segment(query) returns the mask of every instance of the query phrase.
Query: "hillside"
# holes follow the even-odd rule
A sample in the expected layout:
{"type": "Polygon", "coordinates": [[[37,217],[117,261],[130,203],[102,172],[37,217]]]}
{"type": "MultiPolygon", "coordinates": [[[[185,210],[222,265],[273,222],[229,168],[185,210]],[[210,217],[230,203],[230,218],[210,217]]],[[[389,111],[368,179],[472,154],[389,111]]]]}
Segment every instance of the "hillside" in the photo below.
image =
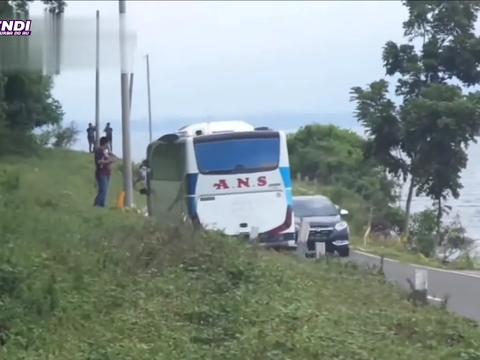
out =
{"type": "MultiPolygon", "coordinates": [[[[0,163],[0,299],[0,359],[16,360],[53,359],[63,360],[106,359],[164,360],[285,359],[301,360],[336,359],[381,359],[400,360],[479,359],[480,334],[474,324],[436,307],[414,307],[401,290],[385,282],[380,274],[360,269],[353,265],[324,260],[316,263],[301,261],[291,256],[262,251],[216,234],[194,233],[192,229],[171,224],[155,224],[137,215],[114,210],[93,208],[94,185],[92,155],[51,149],[32,159],[11,158],[0,163]]],[[[120,177],[115,174],[108,204],[113,204],[115,192],[120,188],[120,177]]]]}

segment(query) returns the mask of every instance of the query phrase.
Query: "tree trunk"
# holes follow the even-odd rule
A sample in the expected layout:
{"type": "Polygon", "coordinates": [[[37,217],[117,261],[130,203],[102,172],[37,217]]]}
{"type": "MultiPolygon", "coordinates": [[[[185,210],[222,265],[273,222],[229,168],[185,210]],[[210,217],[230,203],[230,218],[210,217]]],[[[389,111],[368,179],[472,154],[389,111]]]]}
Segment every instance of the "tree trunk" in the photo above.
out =
{"type": "Polygon", "coordinates": [[[408,238],[409,232],[409,223],[410,217],[411,203],[413,198],[413,194],[415,186],[414,179],[412,175],[410,182],[407,198],[406,203],[405,211],[404,232],[406,238],[408,238]]]}
{"type": "Polygon", "coordinates": [[[437,216],[436,221],[437,241],[437,245],[440,245],[441,241],[442,243],[441,234],[441,222],[443,215],[442,201],[440,198],[437,203],[437,216]]]}

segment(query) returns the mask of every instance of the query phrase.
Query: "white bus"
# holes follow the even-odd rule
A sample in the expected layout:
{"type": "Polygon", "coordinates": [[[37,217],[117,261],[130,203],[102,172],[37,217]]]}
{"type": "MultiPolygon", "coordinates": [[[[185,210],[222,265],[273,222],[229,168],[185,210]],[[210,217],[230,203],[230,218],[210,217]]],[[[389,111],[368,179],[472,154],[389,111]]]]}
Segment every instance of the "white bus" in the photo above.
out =
{"type": "Polygon", "coordinates": [[[252,227],[258,228],[261,242],[268,246],[295,247],[295,230],[290,169],[289,164],[286,137],[284,132],[254,127],[242,121],[226,121],[191,125],[180,129],[175,133],[165,135],[148,146],[147,159],[150,171],[147,182],[148,208],[150,216],[161,218],[169,217],[181,218],[187,215],[194,222],[198,222],[208,229],[220,230],[229,235],[248,236],[252,227]]]}

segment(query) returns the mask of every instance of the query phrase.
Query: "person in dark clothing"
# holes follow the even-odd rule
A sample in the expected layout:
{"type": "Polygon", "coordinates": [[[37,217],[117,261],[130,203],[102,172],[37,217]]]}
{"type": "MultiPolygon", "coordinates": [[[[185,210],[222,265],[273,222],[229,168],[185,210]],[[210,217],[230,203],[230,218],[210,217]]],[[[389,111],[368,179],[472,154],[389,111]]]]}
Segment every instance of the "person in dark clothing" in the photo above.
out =
{"type": "MultiPolygon", "coordinates": [[[[136,179],[134,180],[133,187],[135,188],[137,184],[142,183],[144,189],[148,188],[147,187],[147,181],[148,171],[147,160],[144,160],[141,164],[139,168],[138,175],[136,179]]],[[[140,193],[142,193],[141,189],[140,191],[139,189],[140,193]]]]}
{"type": "Polygon", "coordinates": [[[94,202],[94,206],[105,207],[106,196],[107,196],[109,182],[111,174],[111,165],[115,160],[115,158],[109,155],[109,142],[106,136],[105,137],[100,138],[100,146],[96,148],[94,154],[96,170],[95,171],[95,177],[97,182],[98,188],[97,194],[94,202]]]}
{"type": "Polygon", "coordinates": [[[86,131],[87,133],[87,137],[89,145],[89,151],[91,154],[94,150],[95,144],[95,132],[96,128],[90,122],[86,131]]]}
{"type": "Polygon", "coordinates": [[[112,150],[112,134],[113,130],[110,125],[110,123],[107,123],[105,129],[104,128],[105,136],[109,142],[109,148],[111,152],[112,150]]]}

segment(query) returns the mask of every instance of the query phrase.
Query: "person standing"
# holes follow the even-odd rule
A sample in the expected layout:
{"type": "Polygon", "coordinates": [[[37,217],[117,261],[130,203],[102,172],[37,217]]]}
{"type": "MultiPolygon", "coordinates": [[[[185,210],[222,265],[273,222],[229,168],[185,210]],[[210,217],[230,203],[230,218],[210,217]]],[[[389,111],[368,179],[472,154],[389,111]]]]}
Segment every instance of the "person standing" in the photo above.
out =
{"type": "Polygon", "coordinates": [[[89,145],[89,151],[91,154],[94,150],[95,146],[95,132],[96,128],[90,123],[89,123],[86,131],[87,133],[87,138],[89,145]]]}
{"type": "Polygon", "coordinates": [[[115,160],[115,158],[109,155],[109,150],[110,145],[107,137],[100,137],[100,146],[96,148],[94,153],[95,163],[95,176],[97,183],[97,194],[94,201],[94,206],[105,207],[106,200],[111,173],[111,165],[115,160]]]}
{"type": "Polygon", "coordinates": [[[138,183],[142,182],[145,189],[146,187],[147,189],[147,172],[148,174],[147,162],[148,161],[144,160],[139,167],[138,176],[134,181],[133,187],[134,186],[135,187],[138,183]]]}
{"type": "Polygon", "coordinates": [[[104,130],[105,134],[105,137],[108,139],[109,143],[109,147],[110,151],[112,151],[113,147],[112,149],[113,144],[112,139],[112,135],[113,129],[111,127],[109,122],[108,122],[104,130]]]}
{"type": "Polygon", "coordinates": [[[139,175],[140,181],[142,181],[146,187],[147,183],[147,176],[148,171],[147,160],[143,160],[139,168],[139,175]]]}

